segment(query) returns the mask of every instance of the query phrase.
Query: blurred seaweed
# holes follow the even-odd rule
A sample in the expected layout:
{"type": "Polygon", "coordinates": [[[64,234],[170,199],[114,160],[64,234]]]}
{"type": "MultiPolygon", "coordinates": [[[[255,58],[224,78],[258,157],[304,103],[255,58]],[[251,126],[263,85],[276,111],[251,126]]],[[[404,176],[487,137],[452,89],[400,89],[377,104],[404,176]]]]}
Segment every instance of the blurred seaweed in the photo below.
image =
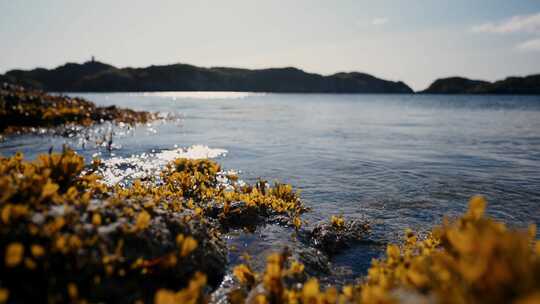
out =
{"type": "Polygon", "coordinates": [[[340,288],[329,286],[322,288],[316,278],[312,278],[292,284],[288,278],[291,272],[288,267],[293,267],[299,271],[303,269],[293,262],[287,262],[286,258],[271,256],[268,260],[266,271],[260,274],[252,272],[248,266],[243,264],[236,267],[234,273],[239,286],[228,294],[232,303],[434,303],[540,303],[540,242],[535,240],[536,228],[533,224],[527,230],[510,229],[504,224],[483,215],[487,204],[483,197],[477,196],[471,199],[468,211],[461,217],[453,221],[445,219],[442,225],[434,228],[430,234],[423,238],[409,230],[405,232],[405,241],[401,244],[391,244],[387,246],[385,257],[373,261],[366,277],[358,278],[358,283],[344,286],[340,288]]]}

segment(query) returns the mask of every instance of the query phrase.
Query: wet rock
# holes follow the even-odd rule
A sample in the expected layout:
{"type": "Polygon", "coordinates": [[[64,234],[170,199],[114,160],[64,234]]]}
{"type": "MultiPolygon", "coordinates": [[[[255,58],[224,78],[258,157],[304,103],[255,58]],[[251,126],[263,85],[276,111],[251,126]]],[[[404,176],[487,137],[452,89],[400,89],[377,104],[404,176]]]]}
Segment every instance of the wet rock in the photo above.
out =
{"type": "Polygon", "coordinates": [[[337,225],[334,223],[318,223],[313,229],[307,233],[306,238],[310,245],[322,251],[327,255],[331,256],[343,250],[352,246],[357,242],[362,241],[366,236],[370,228],[368,223],[357,220],[352,220],[350,221],[344,221],[341,225],[337,225]]]}
{"type": "Polygon", "coordinates": [[[330,262],[329,257],[318,249],[311,247],[296,247],[292,252],[292,258],[298,261],[304,265],[306,274],[313,276],[318,276],[322,274],[328,274],[330,271],[330,262]]]}
{"type": "MultiPolygon", "coordinates": [[[[276,184],[273,188],[261,184],[239,187],[224,194],[222,188],[216,189],[215,176],[220,171],[218,165],[206,160],[177,160],[161,175],[162,183],[136,181],[127,186],[107,186],[86,166],[82,157],[67,148],[60,153],[51,153],[39,156],[37,161],[25,161],[21,153],[8,158],[0,158],[0,214],[0,255],[9,251],[7,262],[0,264],[0,286],[9,290],[10,300],[16,303],[41,302],[45,299],[54,303],[76,302],[82,300],[93,302],[131,303],[141,300],[149,303],[158,289],[179,290],[187,286],[198,271],[208,280],[210,290],[219,285],[225,273],[228,262],[228,250],[222,234],[224,227],[256,225],[279,215],[295,218],[305,209],[290,185],[276,184]]],[[[314,253],[304,258],[307,264],[321,266],[314,253]]],[[[267,226],[271,229],[289,229],[276,224],[267,226]]]]}
{"type": "Polygon", "coordinates": [[[226,231],[230,229],[243,228],[251,228],[253,229],[258,225],[264,222],[268,218],[262,215],[259,208],[247,206],[246,202],[231,202],[228,212],[224,212],[223,204],[218,204],[212,203],[206,214],[206,215],[219,221],[223,230],[226,231]]]}
{"type": "MultiPolygon", "coordinates": [[[[175,236],[180,234],[193,236],[197,241],[198,245],[194,252],[172,267],[163,269],[160,266],[158,272],[156,272],[153,279],[161,282],[159,288],[169,285],[170,288],[179,289],[181,282],[188,282],[195,272],[200,271],[207,275],[210,286],[215,287],[220,283],[224,276],[227,263],[227,250],[224,242],[213,234],[215,227],[213,224],[203,219],[193,219],[186,221],[186,215],[167,214],[159,220],[157,225],[152,225],[142,233],[137,235],[130,239],[126,239],[126,248],[125,253],[127,257],[135,258],[142,253],[148,260],[160,259],[172,251],[175,252],[175,236]]],[[[151,291],[149,295],[154,294],[151,291]]]]}
{"type": "Polygon", "coordinates": [[[247,294],[240,284],[234,279],[232,274],[227,274],[224,278],[222,282],[218,288],[210,295],[209,303],[214,304],[223,304],[236,303],[233,298],[237,297],[240,299],[246,298],[247,294]]]}
{"type": "MultiPolygon", "coordinates": [[[[197,271],[207,274],[209,286],[217,287],[225,274],[227,262],[227,247],[217,233],[217,223],[196,217],[191,211],[169,212],[159,215],[155,214],[146,229],[136,232],[125,231],[126,220],[112,209],[107,216],[111,220],[113,213],[117,216],[115,221],[97,229],[89,231],[86,224],[77,225],[66,230],[70,235],[77,235],[84,240],[94,235],[96,239],[96,246],[84,247],[72,252],[62,253],[52,253],[47,256],[47,263],[32,272],[24,268],[6,269],[6,274],[13,278],[8,282],[16,301],[39,301],[56,294],[60,302],[66,301],[61,295],[69,283],[80,286],[79,295],[91,301],[103,301],[117,303],[126,303],[141,300],[150,301],[158,288],[178,289],[183,287],[197,271]],[[197,242],[197,247],[186,257],[179,256],[177,238],[179,234],[193,237],[197,242]]],[[[21,242],[26,238],[25,234],[17,236],[21,242]]]]}
{"type": "Polygon", "coordinates": [[[295,227],[292,218],[288,216],[277,214],[279,215],[274,215],[268,218],[267,221],[267,222],[280,225],[286,227],[295,227]]]}
{"type": "Polygon", "coordinates": [[[156,119],[157,115],[148,112],[119,108],[114,106],[100,107],[89,101],[79,98],[72,98],[60,95],[53,95],[37,90],[26,89],[23,87],[4,83],[0,87],[0,134],[41,133],[40,127],[52,130],[54,134],[70,137],[77,133],[82,131],[82,127],[86,127],[106,121],[134,125],[138,123],[144,123],[156,119]]]}
{"type": "Polygon", "coordinates": [[[259,226],[266,224],[275,224],[286,227],[294,227],[291,216],[279,213],[269,209],[261,208],[258,206],[248,206],[244,201],[231,202],[226,213],[224,211],[223,204],[210,203],[207,209],[205,215],[211,218],[218,220],[221,225],[222,230],[226,232],[232,229],[245,228],[252,232],[259,226]]]}

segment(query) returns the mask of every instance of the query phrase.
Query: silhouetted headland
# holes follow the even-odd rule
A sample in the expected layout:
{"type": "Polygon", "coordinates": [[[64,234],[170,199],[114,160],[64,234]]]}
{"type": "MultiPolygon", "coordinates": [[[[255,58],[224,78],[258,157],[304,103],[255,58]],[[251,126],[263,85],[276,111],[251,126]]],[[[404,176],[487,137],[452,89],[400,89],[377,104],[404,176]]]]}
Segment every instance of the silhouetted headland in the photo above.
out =
{"type": "Polygon", "coordinates": [[[493,82],[489,82],[480,80],[475,80],[459,77],[442,78],[435,81],[425,90],[418,93],[437,94],[519,94],[524,95],[529,94],[533,95],[540,94],[540,74],[523,77],[509,77],[503,80],[493,82]]]}
{"type": "Polygon", "coordinates": [[[96,61],[90,61],[82,64],[69,63],[50,70],[42,68],[30,70],[12,70],[0,76],[0,80],[46,91],[67,92],[116,92],[139,91],[242,91],[296,93],[413,93],[412,89],[401,81],[396,82],[380,79],[368,74],[356,72],[342,72],[327,76],[313,73],[309,73],[293,67],[261,69],[254,70],[248,69],[221,67],[204,68],[186,64],[178,64],[144,67],[146,68],[119,68],[96,61]]]}

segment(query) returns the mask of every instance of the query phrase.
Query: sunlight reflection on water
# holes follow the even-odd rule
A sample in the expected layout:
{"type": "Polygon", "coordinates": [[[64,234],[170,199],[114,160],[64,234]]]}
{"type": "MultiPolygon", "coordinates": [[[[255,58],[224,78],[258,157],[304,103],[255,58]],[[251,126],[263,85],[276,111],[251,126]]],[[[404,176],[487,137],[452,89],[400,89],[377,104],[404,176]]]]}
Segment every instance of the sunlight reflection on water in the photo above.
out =
{"type": "Polygon", "coordinates": [[[157,97],[164,98],[172,98],[173,100],[180,99],[203,99],[207,100],[218,99],[235,99],[244,98],[252,96],[261,96],[266,93],[239,92],[221,91],[194,91],[178,92],[172,91],[170,92],[154,92],[132,93],[128,93],[128,95],[133,96],[157,97]]]}
{"type": "MultiPolygon", "coordinates": [[[[468,198],[475,194],[484,194],[489,200],[488,214],[518,226],[540,222],[540,96],[449,96],[415,95],[260,94],[241,92],[160,92],[151,93],[76,94],[102,105],[115,105],[139,109],[181,114],[181,123],[164,123],[150,126],[157,132],[147,132],[148,126],[137,128],[125,136],[115,136],[115,143],[123,148],[110,152],[122,157],[200,144],[228,150],[227,156],[218,159],[225,169],[242,170],[241,178],[251,183],[259,177],[291,183],[302,190],[302,197],[313,210],[304,216],[311,223],[328,219],[332,213],[364,218],[374,222],[372,238],[380,242],[397,241],[406,227],[421,231],[429,229],[445,215],[456,216],[465,210],[468,198]]],[[[0,154],[10,154],[21,149],[29,158],[46,151],[53,145],[58,150],[63,143],[76,144],[73,140],[46,136],[25,136],[0,143],[0,154]]],[[[358,246],[335,261],[349,266],[356,272],[363,272],[371,257],[376,256],[380,247],[358,246]]],[[[262,231],[269,236],[264,240],[250,239],[250,248],[277,248],[280,240],[290,237],[277,230],[262,231]]],[[[98,147],[82,149],[79,145],[76,150],[87,157],[100,151],[103,158],[112,157],[98,147]]]]}

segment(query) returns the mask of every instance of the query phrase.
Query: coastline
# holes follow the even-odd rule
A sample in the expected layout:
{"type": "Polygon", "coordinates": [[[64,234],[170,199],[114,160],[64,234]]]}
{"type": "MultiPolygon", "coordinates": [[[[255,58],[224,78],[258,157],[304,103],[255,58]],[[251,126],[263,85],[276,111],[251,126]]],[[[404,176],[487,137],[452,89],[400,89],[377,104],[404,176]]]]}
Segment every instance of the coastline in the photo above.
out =
{"type": "MultiPolygon", "coordinates": [[[[6,276],[0,292],[14,301],[38,300],[44,297],[55,298],[59,301],[107,301],[122,302],[141,301],[159,303],[203,303],[211,299],[216,303],[227,299],[233,303],[261,301],[284,303],[309,303],[313,301],[350,302],[362,299],[364,303],[378,303],[412,297],[419,299],[435,296],[443,300],[447,295],[449,286],[466,301],[494,303],[515,299],[516,295],[506,295],[506,289],[499,287],[535,281],[535,270],[540,269],[540,242],[535,240],[535,225],[530,226],[528,233],[507,228],[501,223],[484,216],[486,201],[481,197],[472,197],[467,213],[454,222],[446,221],[429,235],[421,236],[406,230],[403,244],[389,244],[383,257],[373,262],[366,277],[354,284],[320,287],[317,278],[331,272],[330,263],[332,256],[366,239],[369,234],[370,224],[337,216],[306,230],[301,217],[306,210],[300,198],[290,185],[280,184],[268,185],[264,180],[252,185],[239,184],[238,176],[221,172],[218,163],[205,159],[176,159],[163,170],[159,179],[134,179],[124,187],[108,186],[100,181],[102,163],[97,159],[87,165],[73,151],[66,149],[60,154],[41,155],[38,162],[26,162],[22,155],[0,159],[2,198],[2,222],[0,246],[5,254],[1,273],[6,276]],[[265,223],[275,223],[290,230],[298,239],[298,245],[269,255],[265,271],[251,263],[248,256],[243,257],[244,263],[232,266],[232,278],[223,285],[229,265],[226,261],[229,249],[223,239],[231,229],[252,229],[265,223]],[[494,267],[510,267],[511,276],[492,274],[490,265],[494,267]],[[482,286],[486,292],[474,293],[463,287],[464,281],[473,286],[482,286]],[[391,291],[402,288],[406,291],[400,295],[391,291]],[[486,282],[485,276],[492,276],[494,281],[486,282]],[[471,250],[469,246],[478,246],[482,250],[471,250]],[[25,194],[26,198],[20,201],[17,196],[25,194]],[[54,285],[47,284],[53,277],[54,285]]],[[[521,299],[534,299],[534,283],[516,296],[521,299]]]]}
{"type": "Polygon", "coordinates": [[[0,294],[16,302],[53,298],[60,302],[77,301],[145,302],[166,303],[172,302],[217,303],[226,300],[234,303],[266,301],[272,303],[310,303],[314,301],[376,303],[414,298],[421,301],[433,298],[448,299],[448,286],[465,301],[494,303],[520,299],[535,299],[536,269],[540,268],[540,251],[534,225],[525,233],[519,229],[512,229],[484,215],[487,201],[480,197],[473,197],[467,212],[458,220],[443,223],[427,235],[405,230],[402,244],[374,244],[387,249],[369,268],[366,276],[357,277],[355,282],[321,282],[338,271],[332,267],[333,257],[358,245],[371,242],[370,231],[375,224],[353,217],[331,216],[323,221],[306,225],[303,215],[309,212],[299,194],[291,185],[277,183],[272,186],[263,180],[247,185],[236,172],[223,171],[218,162],[209,159],[227,152],[200,147],[157,152],[153,157],[164,160],[149,170],[146,157],[86,161],[66,147],[61,153],[42,154],[35,160],[27,160],[20,154],[0,159],[1,210],[2,236],[0,246],[4,259],[1,273],[9,277],[3,278],[0,294]],[[288,248],[276,248],[263,266],[228,244],[231,234],[240,231],[257,238],[254,231],[263,226],[275,227],[292,234],[288,248]],[[522,282],[532,282],[529,287],[510,297],[505,291],[522,282]],[[512,271],[512,277],[494,275],[490,270],[494,267],[506,267],[512,271]],[[133,174],[124,176],[115,171],[128,166],[133,174]],[[110,176],[121,177],[122,182],[110,180],[110,176]],[[228,263],[231,256],[242,263],[228,263]],[[478,288],[487,292],[471,292],[470,288],[478,288]],[[507,257],[521,256],[516,261],[507,257]],[[495,278],[486,284],[486,277],[495,278]]]}

